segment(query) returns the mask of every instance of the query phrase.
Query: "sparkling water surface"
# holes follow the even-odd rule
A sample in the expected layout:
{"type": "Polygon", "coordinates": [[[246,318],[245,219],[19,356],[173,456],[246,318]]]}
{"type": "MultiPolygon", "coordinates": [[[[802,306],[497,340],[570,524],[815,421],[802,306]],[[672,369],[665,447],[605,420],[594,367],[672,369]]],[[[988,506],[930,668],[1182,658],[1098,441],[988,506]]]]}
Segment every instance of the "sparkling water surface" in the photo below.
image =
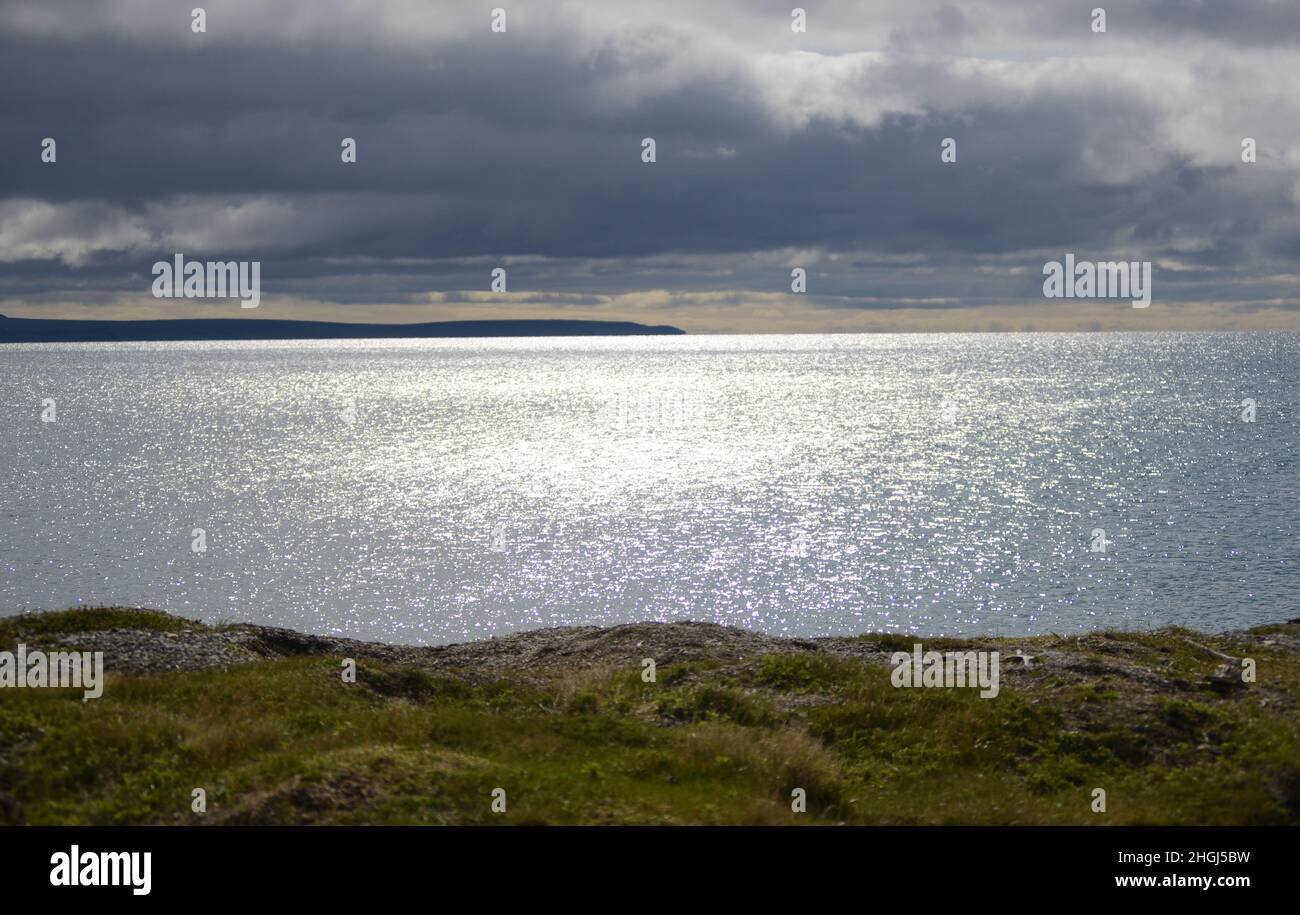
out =
{"type": "Polygon", "coordinates": [[[105,604],[155,607],[212,621],[246,621],[395,642],[444,644],[546,626],[692,618],[802,636],[888,630],[924,635],[1063,632],[1176,624],[1212,631],[1300,617],[1297,466],[1300,334],[956,334],[950,335],[713,336],[254,343],[4,345],[0,351],[0,612],[105,604]],[[1244,399],[1255,400],[1256,422],[1242,421],[1244,399]],[[45,399],[54,400],[55,422],[42,422],[45,399]]]}

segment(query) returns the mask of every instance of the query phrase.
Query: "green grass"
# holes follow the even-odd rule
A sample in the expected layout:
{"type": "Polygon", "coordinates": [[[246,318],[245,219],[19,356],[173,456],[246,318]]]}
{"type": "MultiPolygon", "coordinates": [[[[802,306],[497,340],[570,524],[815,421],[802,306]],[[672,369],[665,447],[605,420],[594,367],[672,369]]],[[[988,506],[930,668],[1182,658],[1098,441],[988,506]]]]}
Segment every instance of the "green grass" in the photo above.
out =
{"type": "Polygon", "coordinates": [[[21,640],[75,633],[113,629],[133,629],[178,632],[182,630],[203,628],[202,624],[158,611],[125,608],[86,607],[56,612],[32,613],[0,619],[0,645],[10,645],[21,640]]]}
{"type": "MultiPolygon", "coordinates": [[[[305,657],[245,664],[228,670],[111,678],[101,699],[83,703],[80,690],[7,690],[0,697],[0,791],[22,804],[17,819],[29,823],[835,823],[1300,824],[1300,672],[1292,655],[1256,649],[1263,687],[1224,697],[1205,688],[1139,701],[1119,682],[1078,683],[1051,674],[983,701],[974,690],[894,689],[886,666],[806,653],[661,668],[656,684],[641,682],[639,666],[510,676],[487,682],[362,662],[355,685],[342,682],[338,658],[305,657]],[[808,792],[807,813],[792,813],[789,796],[796,787],[808,792]],[[206,790],[207,813],[191,812],[193,789],[206,790]],[[1107,791],[1107,813],[1091,812],[1092,791],[1107,791]],[[506,789],[506,813],[490,809],[495,788],[506,789]]],[[[126,625],[171,631],[195,625],[159,614],[79,610],[3,621],[0,636],[8,639],[126,625]]],[[[1190,681],[1212,669],[1216,661],[1168,632],[1106,635],[1117,646],[1190,681]]],[[[1036,643],[1004,640],[1004,651],[1036,643]]]]}

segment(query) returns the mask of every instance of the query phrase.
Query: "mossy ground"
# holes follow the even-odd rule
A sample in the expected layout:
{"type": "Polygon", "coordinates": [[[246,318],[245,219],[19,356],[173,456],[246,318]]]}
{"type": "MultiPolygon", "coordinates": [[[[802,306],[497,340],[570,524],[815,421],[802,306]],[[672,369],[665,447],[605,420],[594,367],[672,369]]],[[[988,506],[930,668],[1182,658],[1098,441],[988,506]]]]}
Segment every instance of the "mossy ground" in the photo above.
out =
{"type": "MultiPolygon", "coordinates": [[[[976,690],[894,689],[888,665],[810,652],[661,667],[655,683],[643,683],[639,667],[536,671],[486,681],[362,661],[355,685],[343,682],[339,657],[307,656],[247,663],[225,670],[111,678],[101,699],[83,703],[80,690],[3,690],[0,694],[0,787],[10,822],[100,824],[157,823],[282,823],[1129,824],[1300,824],[1300,666],[1293,652],[1216,638],[1214,647],[1257,659],[1259,683],[1226,695],[1196,685],[1216,662],[1172,631],[1098,635],[1136,658],[1157,657],[1162,675],[1187,687],[1139,695],[1123,680],[1104,673],[1084,682],[1046,667],[1025,672],[995,699],[980,699],[976,690]],[[807,813],[791,811],[791,791],[807,791],[807,813]],[[195,788],[206,791],[206,814],[190,810],[195,788]],[[1093,813],[1092,790],[1106,790],[1107,811],[1093,813]],[[506,812],[491,811],[495,788],[506,790],[506,812]]],[[[80,610],[0,622],[0,644],[109,626],[179,630],[197,625],[162,614],[80,610]]],[[[978,646],[1006,651],[1071,642],[1041,640],[977,640],[978,646]]]]}

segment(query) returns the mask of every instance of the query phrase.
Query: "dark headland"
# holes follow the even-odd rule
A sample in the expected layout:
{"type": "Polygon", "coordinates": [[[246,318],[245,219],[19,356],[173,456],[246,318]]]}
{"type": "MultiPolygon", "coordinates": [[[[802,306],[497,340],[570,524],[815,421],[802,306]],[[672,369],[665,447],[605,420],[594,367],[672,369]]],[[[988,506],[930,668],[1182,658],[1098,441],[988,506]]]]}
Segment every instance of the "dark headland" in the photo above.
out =
{"type": "Polygon", "coordinates": [[[210,341],[503,337],[663,335],[684,334],[682,330],[670,326],[611,321],[546,319],[453,321],[407,324],[372,324],[265,319],[84,320],[7,318],[0,314],[0,343],[210,341]]]}

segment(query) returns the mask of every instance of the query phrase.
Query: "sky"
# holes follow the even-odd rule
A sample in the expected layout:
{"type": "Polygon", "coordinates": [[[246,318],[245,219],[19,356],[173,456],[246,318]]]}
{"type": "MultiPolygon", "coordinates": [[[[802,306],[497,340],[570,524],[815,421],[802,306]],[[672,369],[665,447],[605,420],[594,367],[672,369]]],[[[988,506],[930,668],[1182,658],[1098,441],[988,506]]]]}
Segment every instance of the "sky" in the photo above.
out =
{"type": "Polygon", "coordinates": [[[1300,3],[1268,0],[1015,0],[805,2],[806,32],[792,30],[792,4],[760,0],[555,2],[372,0],[207,0],[205,33],[192,31],[194,0],[0,0],[0,312],[13,317],[94,318],[247,317],[393,322],[538,317],[632,320],[706,333],[933,331],[1300,329],[1300,3]],[[180,252],[190,259],[259,261],[262,304],[253,312],[232,299],[154,298],[151,266],[180,252]],[[1152,263],[1152,304],[1139,310],[1123,299],[1045,298],[1043,266],[1069,254],[1080,260],[1152,263]],[[356,140],[356,162],[342,162],[342,139],[356,140]],[[806,292],[791,291],[793,269],[806,270],[806,292]],[[495,267],[506,269],[506,291],[489,288],[495,267]],[[956,162],[941,161],[943,139],[955,140],[956,162]],[[1255,162],[1241,161],[1245,137],[1256,140],[1255,162]],[[55,139],[55,162],[42,162],[43,139],[55,139]],[[494,6],[505,10],[505,31],[492,31],[494,6]],[[655,162],[643,162],[643,139],[655,139],[655,162]],[[1094,31],[1098,5],[1106,11],[1105,32],[1094,31]]]}

